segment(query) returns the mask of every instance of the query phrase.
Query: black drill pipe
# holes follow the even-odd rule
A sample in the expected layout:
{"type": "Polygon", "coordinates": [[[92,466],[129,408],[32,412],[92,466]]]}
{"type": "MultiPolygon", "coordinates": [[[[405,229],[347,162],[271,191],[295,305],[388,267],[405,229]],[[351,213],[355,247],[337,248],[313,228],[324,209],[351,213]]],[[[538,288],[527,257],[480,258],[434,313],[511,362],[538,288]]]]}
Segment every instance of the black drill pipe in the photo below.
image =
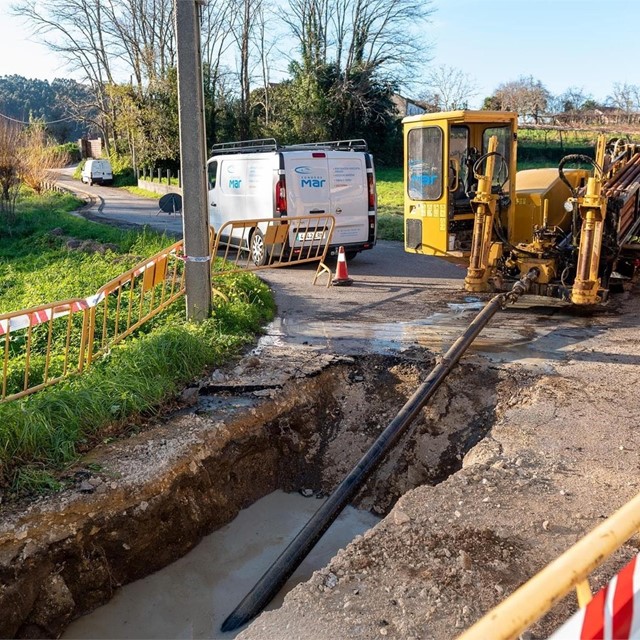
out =
{"type": "Polygon", "coordinates": [[[465,331],[449,349],[429,375],[364,455],[355,467],[334,491],[260,579],[254,587],[226,619],[221,628],[222,632],[232,631],[247,623],[268,604],[346,506],[354,497],[373,471],[412,422],[481,331],[497,311],[514,302],[529,289],[531,283],[537,279],[539,272],[534,268],[512,287],[510,292],[497,295],[481,310],[465,331]]]}

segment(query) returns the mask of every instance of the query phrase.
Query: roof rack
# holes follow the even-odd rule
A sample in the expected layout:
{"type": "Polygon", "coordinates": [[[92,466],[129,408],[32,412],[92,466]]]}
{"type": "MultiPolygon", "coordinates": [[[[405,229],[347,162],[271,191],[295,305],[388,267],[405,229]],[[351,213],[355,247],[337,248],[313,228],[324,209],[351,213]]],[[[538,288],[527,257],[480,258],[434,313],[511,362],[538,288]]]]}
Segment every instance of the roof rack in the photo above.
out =
{"type": "Polygon", "coordinates": [[[311,148],[316,149],[320,148],[337,150],[352,151],[361,151],[368,152],[368,147],[367,142],[363,139],[357,139],[301,143],[281,146],[274,138],[257,139],[213,144],[211,148],[211,155],[216,155],[236,153],[245,153],[268,152],[279,150],[298,150],[311,148]]]}
{"type": "Polygon", "coordinates": [[[261,139],[257,139],[214,144],[211,148],[212,155],[218,155],[228,153],[249,153],[274,151],[280,148],[280,147],[274,138],[265,138],[261,139]]]}
{"type": "Polygon", "coordinates": [[[363,139],[350,139],[346,140],[328,141],[287,145],[282,149],[326,148],[337,150],[362,151],[367,152],[368,148],[367,142],[363,139]]]}

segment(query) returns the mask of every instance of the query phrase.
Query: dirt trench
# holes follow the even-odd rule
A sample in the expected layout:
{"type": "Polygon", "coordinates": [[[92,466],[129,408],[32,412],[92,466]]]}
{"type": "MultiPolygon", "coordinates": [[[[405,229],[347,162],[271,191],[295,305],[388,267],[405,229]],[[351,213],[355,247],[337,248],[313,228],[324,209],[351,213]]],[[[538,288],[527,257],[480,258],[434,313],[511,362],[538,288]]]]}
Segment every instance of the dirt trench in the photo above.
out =
{"type": "MultiPolygon", "coordinates": [[[[229,373],[217,372],[189,395],[194,404],[158,421],[146,431],[92,451],[72,473],[75,486],[7,513],[0,527],[0,637],[58,637],[70,621],[108,601],[118,587],[149,574],[189,552],[205,535],[231,521],[239,510],[274,490],[330,492],[352,468],[428,373],[434,361],[429,353],[420,349],[400,356],[324,357],[298,350],[296,359],[250,357],[229,373]],[[276,375],[273,363],[287,361],[287,367],[280,366],[276,375]]],[[[496,369],[476,363],[457,368],[359,493],[354,505],[385,515],[401,495],[418,485],[439,483],[460,467],[464,454],[491,428],[500,399],[500,372],[496,369]]]]}

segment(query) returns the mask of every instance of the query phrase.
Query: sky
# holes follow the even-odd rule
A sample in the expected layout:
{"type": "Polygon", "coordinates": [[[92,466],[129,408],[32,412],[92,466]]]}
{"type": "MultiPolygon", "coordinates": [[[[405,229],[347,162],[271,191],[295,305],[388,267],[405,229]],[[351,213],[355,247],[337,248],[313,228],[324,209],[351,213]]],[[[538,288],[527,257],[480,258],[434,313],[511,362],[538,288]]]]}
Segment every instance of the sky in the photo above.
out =
{"type": "MultiPolygon", "coordinates": [[[[499,84],[525,76],[532,76],[543,83],[552,94],[560,94],[570,87],[580,88],[600,102],[610,95],[615,82],[640,85],[639,47],[634,44],[634,30],[640,22],[640,0],[430,0],[434,10],[430,25],[423,34],[426,47],[430,45],[431,64],[454,67],[469,75],[478,87],[478,95],[470,106],[479,108],[484,97],[491,94],[499,84]]],[[[19,19],[10,15],[10,6],[15,0],[0,0],[0,76],[16,74],[26,77],[52,80],[57,77],[73,77],[64,67],[63,62],[41,45],[33,43],[27,27],[19,19]]]]}

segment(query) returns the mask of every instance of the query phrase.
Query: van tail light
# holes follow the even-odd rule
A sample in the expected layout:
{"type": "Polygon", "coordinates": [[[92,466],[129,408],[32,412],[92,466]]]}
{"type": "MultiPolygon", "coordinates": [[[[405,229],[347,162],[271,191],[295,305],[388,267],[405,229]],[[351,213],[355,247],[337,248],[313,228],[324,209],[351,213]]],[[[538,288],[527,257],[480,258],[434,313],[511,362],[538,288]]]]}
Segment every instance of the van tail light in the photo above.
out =
{"type": "Polygon", "coordinates": [[[368,215],[368,240],[370,243],[374,243],[376,238],[376,215],[368,215]]]}
{"type": "Polygon", "coordinates": [[[286,180],[284,175],[281,175],[278,181],[275,186],[275,198],[276,212],[281,216],[287,216],[287,203],[286,180]]]}
{"type": "Polygon", "coordinates": [[[367,173],[368,197],[368,211],[375,211],[375,186],[373,173],[367,173]]]}

